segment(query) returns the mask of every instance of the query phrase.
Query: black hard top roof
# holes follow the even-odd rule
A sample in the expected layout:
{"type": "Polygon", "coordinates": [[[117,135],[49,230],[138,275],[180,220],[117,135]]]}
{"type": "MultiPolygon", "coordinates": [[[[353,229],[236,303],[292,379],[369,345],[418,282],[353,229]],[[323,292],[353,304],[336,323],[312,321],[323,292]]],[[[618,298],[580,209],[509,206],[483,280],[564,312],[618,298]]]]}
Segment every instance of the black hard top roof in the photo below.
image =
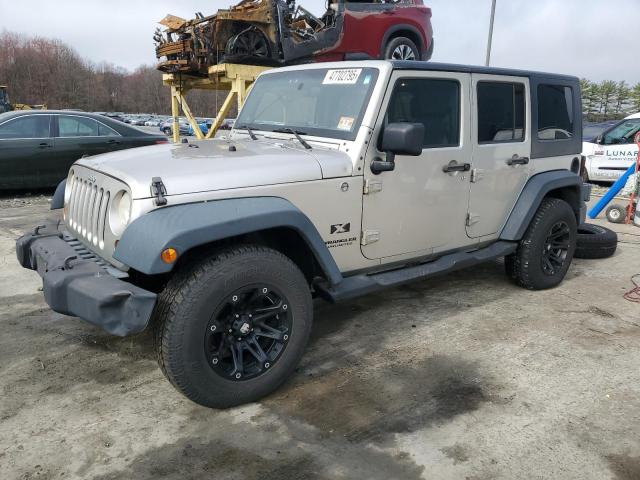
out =
{"type": "Polygon", "coordinates": [[[438,71],[485,74],[494,75],[516,76],[532,78],[558,79],[561,80],[574,82],[579,81],[578,77],[567,75],[533,71],[479,66],[465,65],[442,63],[419,61],[392,61],[393,68],[396,70],[409,70],[438,71]]]}

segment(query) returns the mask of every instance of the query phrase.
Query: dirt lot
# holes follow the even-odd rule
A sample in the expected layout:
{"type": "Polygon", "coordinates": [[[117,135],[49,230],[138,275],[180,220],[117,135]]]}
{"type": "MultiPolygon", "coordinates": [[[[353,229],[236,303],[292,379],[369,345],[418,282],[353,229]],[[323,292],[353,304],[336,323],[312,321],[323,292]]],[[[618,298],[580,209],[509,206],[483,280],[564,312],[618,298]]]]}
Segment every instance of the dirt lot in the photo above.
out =
{"type": "Polygon", "coordinates": [[[5,479],[130,479],[385,479],[640,479],[640,307],[621,298],[631,286],[630,275],[640,272],[640,228],[623,227],[618,254],[604,261],[576,260],[562,286],[547,292],[527,292],[509,284],[499,262],[335,306],[318,303],[313,340],[295,377],[278,392],[258,403],[226,411],[209,410],[190,403],[173,389],[156,366],[149,335],[123,339],[112,337],[78,320],[50,312],[43,300],[38,274],[21,269],[15,260],[14,239],[49,214],[46,196],[0,200],[0,478],[5,479]]]}

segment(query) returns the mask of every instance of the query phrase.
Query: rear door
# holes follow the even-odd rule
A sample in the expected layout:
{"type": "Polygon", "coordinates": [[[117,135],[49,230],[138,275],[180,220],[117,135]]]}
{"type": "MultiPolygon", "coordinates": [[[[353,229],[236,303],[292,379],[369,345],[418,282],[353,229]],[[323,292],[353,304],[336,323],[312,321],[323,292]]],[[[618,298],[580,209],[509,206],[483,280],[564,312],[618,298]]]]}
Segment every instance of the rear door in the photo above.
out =
{"type": "Polygon", "coordinates": [[[0,172],[0,189],[7,188],[33,188],[51,186],[47,179],[42,174],[43,167],[48,161],[54,144],[50,134],[51,115],[20,115],[0,124],[0,172]]]}
{"type": "Polygon", "coordinates": [[[99,136],[98,122],[92,118],[72,114],[67,115],[56,115],[54,121],[55,131],[54,154],[52,160],[48,165],[47,175],[55,179],[61,180],[65,178],[70,167],[75,161],[85,156],[92,156],[107,151],[105,139],[99,136]]]}
{"type": "Polygon", "coordinates": [[[466,230],[469,237],[476,238],[488,236],[495,237],[505,223],[518,197],[528,178],[530,169],[529,160],[531,148],[530,121],[530,88],[528,78],[476,74],[472,74],[472,80],[474,101],[472,106],[474,111],[472,132],[473,154],[473,165],[466,230]]]}

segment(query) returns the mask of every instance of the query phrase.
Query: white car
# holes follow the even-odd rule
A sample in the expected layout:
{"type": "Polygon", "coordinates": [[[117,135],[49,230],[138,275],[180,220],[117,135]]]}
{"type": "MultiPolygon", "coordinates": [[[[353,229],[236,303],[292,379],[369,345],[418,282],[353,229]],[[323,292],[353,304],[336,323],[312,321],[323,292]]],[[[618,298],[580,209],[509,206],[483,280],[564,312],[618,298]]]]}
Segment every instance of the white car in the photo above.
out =
{"type": "Polygon", "coordinates": [[[634,140],[635,135],[640,131],[640,113],[636,113],[611,126],[596,138],[589,141],[583,142],[583,155],[586,159],[585,168],[588,181],[609,182],[613,183],[621,177],[636,160],[638,156],[638,147],[634,140]]]}

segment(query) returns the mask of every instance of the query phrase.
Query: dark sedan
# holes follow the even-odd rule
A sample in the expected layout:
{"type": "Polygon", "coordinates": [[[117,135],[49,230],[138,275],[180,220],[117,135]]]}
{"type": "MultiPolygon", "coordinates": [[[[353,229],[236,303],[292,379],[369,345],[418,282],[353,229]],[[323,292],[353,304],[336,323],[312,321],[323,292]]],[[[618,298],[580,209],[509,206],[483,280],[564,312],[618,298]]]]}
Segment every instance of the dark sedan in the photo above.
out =
{"type": "Polygon", "coordinates": [[[0,189],[46,188],[55,186],[66,177],[70,167],[78,158],[119,150],[168,142],[166,137],[147,133],[104,116],[81,112],[51,111],[19,111],[0,114],[0,189]]]}

